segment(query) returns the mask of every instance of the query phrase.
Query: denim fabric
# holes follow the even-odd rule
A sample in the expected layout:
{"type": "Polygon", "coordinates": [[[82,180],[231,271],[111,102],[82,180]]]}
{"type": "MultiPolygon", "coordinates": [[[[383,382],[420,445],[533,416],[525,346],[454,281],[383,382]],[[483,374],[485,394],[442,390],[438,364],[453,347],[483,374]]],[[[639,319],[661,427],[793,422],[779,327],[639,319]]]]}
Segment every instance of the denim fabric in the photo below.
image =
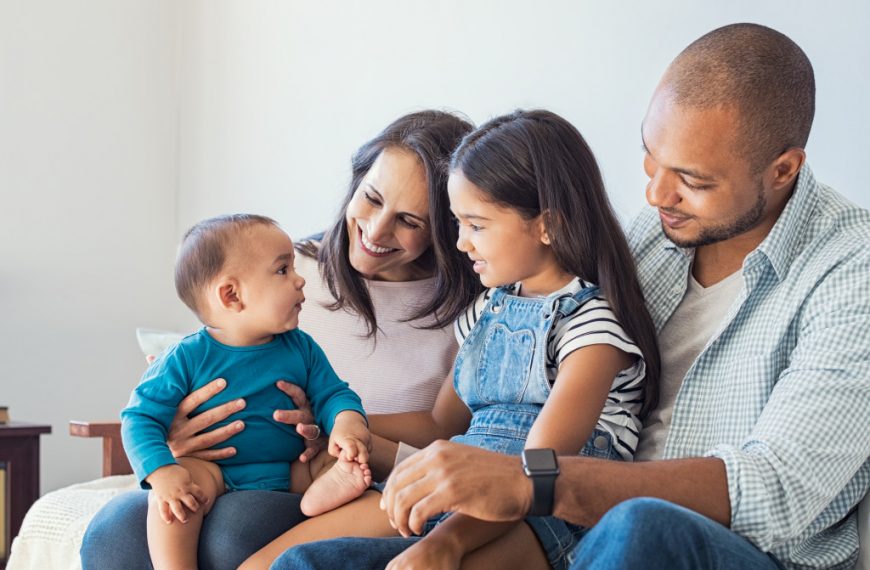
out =
{"type": "MultiPolygon", "coordinates": [[[[692,511],[658,499],[640,498],[629,500],[612,508],[592,530],[579,530],[580,542],[559,566],[570,564],[570,570],[693,570],[701,568],[715,570],[781,570],[785,567],[771,556],[761,552],[748,541],[719,524],[692,511]]],[[[343,538],[300,545],[287,551],[272,564],[271,570],[329,570],[351,566],[368,569],[384,568],[393,558],[416,542],[419,537],[381,539],[343,538]]]]}
{"type": "Polygon", "coordinates": [[[784,567],[773,556],[763,553],[747,540],[718,523],[695,512],[660,499],[636,498],[624,502],[611,509],[580,541],[579,545],[568,557],[571,570],[633,570],[639,568],[650,570],[692,570],[700,568],[715,570],[737,569],[744,570],[780,570],[784,567]]]}
{"type": "MultiPolygon", "coordinates": [[[[510,295],[507,288],[497,288],[460,348],[456,358],[454,384],[457,393],[473,413],[487,406],[496,406],[509,412],[539,410],[551,392],[546,375],[547,341],[556,316],[570,315],[582,302],[598,293],[598,287],[587,287],[572,295],[566,294],[543,298],[527,298],[510,295]]],[[[525,435],[516,452],[520,453],[525,435]]],[[[473,439],[462,442],[474,445],[473,439]]]]}
{"type": "MultiPolygon", "coordinates": [[[[522,452],[529,432],[551,391],[546,372],[548,338],[555,319],[572,314],[585,300],[598,294],[598,287],[587,287],[573,294],[565,294],[542,298],[528,298],[511,295],[508,288],[499,288],[494,293],[460,348],[456,358],[454,384],[457,393],[472,412],[471,424],[465,434],[454,437],[453,441],[501,453],[517,455],[522,452]]],[[[554,517],[530,517],[525,520],[536,534],[553,568],[567,568],[567,556],[575,546],[582,529],[554,517]]],[[[607,433],[596,430],[583,448],[583,454],[612,459],[619,458],[607,433]]],[[[426,526],[426,532],[445,519],[449,514],[431,519],[426,526]]]]}
{"type": "MultiPolygon", "coordinates": [[[[277,537],[306,518],[299,509],[300,495],[283,492],[245,490],[223,495],[217,499],[213,508],[204,521],[199,542],[198,557],[199,567],[208,570],[235,570],[244,560],[277,537]]],[[[80,553],[83,570],[152,570],[146,537],[147,490],[125,493],[114,498],[101,509],[90,523],[84,536],[80,553]]]]}

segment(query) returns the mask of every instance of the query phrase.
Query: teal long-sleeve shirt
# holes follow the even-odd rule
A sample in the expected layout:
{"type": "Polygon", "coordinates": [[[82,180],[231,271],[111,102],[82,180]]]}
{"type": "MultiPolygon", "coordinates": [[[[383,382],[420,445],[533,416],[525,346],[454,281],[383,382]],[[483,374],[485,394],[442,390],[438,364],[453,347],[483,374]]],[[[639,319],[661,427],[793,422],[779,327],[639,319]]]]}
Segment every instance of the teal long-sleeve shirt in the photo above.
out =
{"type": "Polygon", "coordinates": [[[180,341],[149,367],[121,414],[123,443],[135,474],[144,488],[149,487],[143,480],[160,467],[176,463],[166,443],[168,431],[178,405],[185,396],[217,378],[225,378],[227,388],[193,411],[191,417],[236,398],[245,398],[245,409],[210,427],[209,431],[238,420],[245,421],[245,429],[216,447],[236,446],[237,455],[218,461],[229,487],[239,489],[268,489],[287,490],[289,485],[289,464],[304,451],[304,443],[293,426],[277,422],[271,416],[276,409],[296,409],[292,400],[275,386],[280,379],[300,386],[308,397],[317,423],[329,434],[338,413],[349,409],[365,416],[360,399],[335,373],[322,350],[309,335],[298,329],[278,335],[269,343],[255,346],[235,347],[218,343],[204,328],[180,341]]]}

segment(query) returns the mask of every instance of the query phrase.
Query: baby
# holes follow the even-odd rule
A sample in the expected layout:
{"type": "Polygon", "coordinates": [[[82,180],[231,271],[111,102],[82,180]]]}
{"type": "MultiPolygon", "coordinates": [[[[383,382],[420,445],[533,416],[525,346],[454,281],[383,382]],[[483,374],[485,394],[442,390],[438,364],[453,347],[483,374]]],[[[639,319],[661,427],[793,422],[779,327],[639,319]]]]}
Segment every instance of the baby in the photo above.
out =
{"type": "Polygon", "coordinates": [[[203,519],[219,495],[236,489],[266,489],[304,493],[301,510],[311,516],[330,510],[359,496],[371,484],[371,472],[367,464],[370,436],[360,399],[335,373],[318,344],[297,328],[305,281],[295,271],[293,241],[273,220],[261,216],[238,214],[201,221],[187,232],[181,245],[175,269],[176,288],[179,296],[206,326],[176,344],[149,367],[121,415],[124,447],[142,487],[151,488],[146,528],[153,567],[196,568],[197,541],[203,519]],[[242,419],[246,428],[225,443],[238,449],[234,456],[215,463],[191,457],[174,458],[165,440],[179,402],[189,393],[217,378],[224,378],[227,388],[194,411],[194,415],[229,401],[244,398],[245,409],[213,428],[242,419]],[[281,380],[301,386],[310,402],[316,421],[329,435],[329,454],[320,454],[307,464],[295,460],[304,449],[304,442],[291,426],[272,420],[273,410],[293,408],[292,400],[275,386],[281,380]]]}

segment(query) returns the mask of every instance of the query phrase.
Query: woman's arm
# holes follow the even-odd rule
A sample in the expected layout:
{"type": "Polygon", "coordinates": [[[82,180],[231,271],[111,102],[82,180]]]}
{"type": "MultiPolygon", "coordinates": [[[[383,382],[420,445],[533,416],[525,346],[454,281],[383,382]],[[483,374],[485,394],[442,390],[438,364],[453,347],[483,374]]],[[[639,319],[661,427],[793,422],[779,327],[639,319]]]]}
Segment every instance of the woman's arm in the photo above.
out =
{"type": "Polygon", "coordinates": [[[369,426],[372,433],[395,442],[403,441],[413,446],[422,448],[438,439],[446,439],[464,432],[469,425],[471,414],[468,408],[457,395],[453,386],[453,374],[452,369],[443,382],[431,411],[369,415],[369,426]]]}

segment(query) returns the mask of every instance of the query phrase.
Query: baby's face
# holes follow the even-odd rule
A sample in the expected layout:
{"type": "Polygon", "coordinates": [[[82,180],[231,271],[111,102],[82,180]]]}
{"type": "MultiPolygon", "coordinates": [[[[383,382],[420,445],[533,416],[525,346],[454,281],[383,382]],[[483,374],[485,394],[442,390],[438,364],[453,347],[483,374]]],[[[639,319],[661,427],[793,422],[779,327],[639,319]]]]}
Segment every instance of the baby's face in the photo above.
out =
{"type": "Polygon", "coordinates": [[[247,328],[254,332],[265,334],[278,334],[297,328],[301,306],[305,299],[302,291],[306,281],[294,271],[295,256],[292,239],[279,227],[257,224],[244,233],[246,241],[234,249],[231,255],[237,258],[232,260],[240,269],[239,276],[244,309],[240,315],[244,317],[247,328]]]}

